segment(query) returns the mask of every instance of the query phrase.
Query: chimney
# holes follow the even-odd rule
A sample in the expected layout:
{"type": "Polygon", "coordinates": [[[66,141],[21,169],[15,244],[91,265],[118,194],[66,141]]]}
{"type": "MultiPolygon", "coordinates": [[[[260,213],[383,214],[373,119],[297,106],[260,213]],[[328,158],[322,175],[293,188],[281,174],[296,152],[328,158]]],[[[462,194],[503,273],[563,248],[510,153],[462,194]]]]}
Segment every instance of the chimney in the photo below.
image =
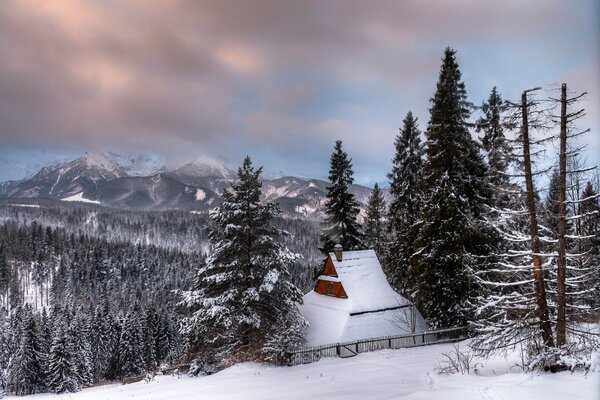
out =
{"type": "Polygon", "coordinates": [[[336,244],[334,247],[334,253],[337,260],[338,261],[342,261],[342,259],[343,249],[341,244],[336,244]]]}

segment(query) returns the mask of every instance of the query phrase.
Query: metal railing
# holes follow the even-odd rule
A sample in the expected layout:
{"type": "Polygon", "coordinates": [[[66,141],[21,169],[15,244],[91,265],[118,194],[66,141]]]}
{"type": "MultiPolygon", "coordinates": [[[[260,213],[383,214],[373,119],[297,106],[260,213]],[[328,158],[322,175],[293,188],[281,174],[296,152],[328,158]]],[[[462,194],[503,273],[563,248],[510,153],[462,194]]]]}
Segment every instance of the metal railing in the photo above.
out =
{"type": "Polygon", "coordinates": [[[413,347],[433,344],[453,342],[467,338],[467,327],[457,327],[446,329],[420,332],[418,333],[395,336],[389,336],[366,339],[348,342],[330,344],[305,348],[287,352],[281,362],[290,366],[310,363],[318,361],[322,358],[331,357],[339,357],[343,358],[352,357],[360,353],[386,349],[396,349],[413,347]]]}

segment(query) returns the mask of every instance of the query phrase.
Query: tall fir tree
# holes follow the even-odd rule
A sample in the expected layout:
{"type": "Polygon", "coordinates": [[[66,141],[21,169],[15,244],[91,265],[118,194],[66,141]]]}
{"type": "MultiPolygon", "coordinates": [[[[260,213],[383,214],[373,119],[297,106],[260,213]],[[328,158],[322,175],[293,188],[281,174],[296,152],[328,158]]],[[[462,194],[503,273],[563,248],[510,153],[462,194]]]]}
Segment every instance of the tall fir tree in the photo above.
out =
{"type": "Polygon", "coordinates": [[[409,272],[410,264],[409,260],[414,252],[414,241],[416,237],[415,223],[417,222],[423,195],[421,184],[421,180],[423,161],[423,147],[421,143],[421,132],[418,128],[418,119],[409,111],[403,121],[403,125],[395,139],[395,154],[392,161],[393,165],[392,170],[389,174],[391,200],[388,215],[391,238],[387,264],[389,278],[393,286],[397,288],[408,297],[413,298],[416,289],[412,276],[409,272]]]}
{"type": "Polygon", "coordinates": [[[329,180],[331,184],[327,187],[325,207],[325,219],[322,223],[320,240],[322,244],[321,250],[326,254],[332,251],[335,244],[341,244],[344,250],[356,250],[362,248],[362,236],[357,218],[360,211],[355,197],[349,190],[350,185],[354,182],[352,163],[347,154],[342,148],[342,141],[337,139],[330,160],[329,180]]]}
{"type": "Polygon", "coordinates": [[[277,204],[260,201],[262,184],[259,179],[262,169],[255,169],[247,156],[238,171],[239,181],[223,193],[223,201],[211,215],[213,225],[209,236],[212,247],[212,253],[198,270],[192,290],[183,293],[182,304],[190,309],[191,313],[184,321],[182,332],[189,337],[192,352],[196,352],[196,363],[192,369],[192,373],[206,372],[217,369],[237,360],[262,358],[284,350],[274,345],[292,345],[282,340],[286,337],[296,337],[295,346],[301,338],[299,333],[305,322],[295,306],[302,301],[302,292],[291,283],[287,266],[299,257],[289,250],[282,240],[287,233],[273,225],[273,220],[280,212],[277,204]]]}
{"type": "MultiPolygon", "coordinates": [[[[558,234],[559,216],[559,176],[558,169],[554,169],[549,182],[548,191],[542,211],[542,221],[543,223],[541,228],[552,238],[556,238],[558,234]]],[[[551,244],[545,247],[553,248],[551,244]]]]}
{"type": "Polygon", "coordinates": [[[386,213],[386,204],[383,193],[376,182],[369,197],[366,212],[364,236],[365,245],[371,249],[375,250],[378,257],[383,263],[386,259],[386,231],[385,227],[386,213]]]}
{"type": "Polygon", "coordinates": [[[0,370],[0,399],[3,399],[5,394],[5,384],[4,371],[2,370],[0,370]]]}
{"type": "Polygon", "coordinates": [[[79,378],[76,364],[73,358],[76,355],[72,336],[66,326],[61,323],[55,330],[50,351],[48,365],[48,389],[52,392],[59,394],[78,391],[79,387],[78,384],[79,378]]]}
{"type": "Polygon", "coordinates": [[[36,323],[30,306],[25,306],[20,314],[20,319],[21,331],[18,339],[17,348],[10,361],[8,367],[8,373],[6,385],[8,392],[19,396],[33,394],[43,391],[44,387],[43,372],[40,367],[40,351],[38,339],[36,323]]]}
{"type": "Polygon", "coordinates": [[[597,190],[594,186],[591,181],[588,181],[581,195],[582,202],[581,203],[579,213],[582,216],[581,221],[580,234],[587,238],[581,244],[581,248],[587,252],[584,262],[584,265],[591,267],[592,272],[590,273],[585,286],[589,293],[586,297],[590,306],[596,311],[600,309],[600,198],[597,190]]]}
{"type": "Polygon", "coordinates": [[[120,376],[125,377],[137,375],[144,371],[143,348],[143,340],[142,329],[140,319],[142,317],[140,307],[136,305],[127,313],[123,321],[119,343],[118,352],[120,371],[120,376]]]}
{"type": "Polygon", "coordinates": [[[74,339],[74,345],[75,357],[74,359],[78,377],[78,382],[80,386],[87,386],[93,382],[92,348],[90,342],[90,328],[88,315],[82,313],[78,313],[73,322],[71,329],[72,335],[74,339]]]}
{"type": "Polygon", "coordinates": [[[485,133],[482,139],[482,145],[487,157],[489,182],[494,187],[502,188],[509,184],[508,168],[511,160],[511,150],[505,135],[505,130],[511,126],[505,122],[504,116],[508,108],[507,104],[502,97],[494,85],[487,100],[482,103],[481,110],[482,114],[476,122],[476,131],[485,133]]]}
{"type": "Polygon", "coordinates": [[[479,152],[479,146],[472,138],[469,130],[470,104],[467,100],[466,91],[456,59],[454,50],[446,48],[435,95],[431,100],[430,119],[426,133],[426,159],[423,178],[424,199],[416,241],[417,250],[411,260],[418,290],[416,294],[417,305],[433,327],[442,327],[464,325],[468,320],[472,306],[471,301],[475,294],[473,284],[473,270],[477,268],[476,256],[486,255],[490,253],[488,232],[481,221],[481,215],[485,201],[491,196],[486,181],[486,166],[479,152]]]}

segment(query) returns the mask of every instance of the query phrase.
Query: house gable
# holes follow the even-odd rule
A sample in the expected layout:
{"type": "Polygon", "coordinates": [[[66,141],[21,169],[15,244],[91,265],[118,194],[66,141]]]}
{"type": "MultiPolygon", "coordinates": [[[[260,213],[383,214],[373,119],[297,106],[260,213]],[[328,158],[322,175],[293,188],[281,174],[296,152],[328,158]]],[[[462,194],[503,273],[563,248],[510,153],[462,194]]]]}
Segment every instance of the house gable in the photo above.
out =
{"type": "Polygon", "coordinates": [[[319,279],[315,287],[314,291],[322,295],[335,297],[343,299],[347,299],[348,297],[345,291],[341,282],[331,281],[329,280],[319,279]]]}
{"type": "Polygon", "coordinates": [[[338,275],[333,263],[332,258],[331,256],[328,256],[322,274],[323,275],[334,277],[338,277],[338,275]]]}

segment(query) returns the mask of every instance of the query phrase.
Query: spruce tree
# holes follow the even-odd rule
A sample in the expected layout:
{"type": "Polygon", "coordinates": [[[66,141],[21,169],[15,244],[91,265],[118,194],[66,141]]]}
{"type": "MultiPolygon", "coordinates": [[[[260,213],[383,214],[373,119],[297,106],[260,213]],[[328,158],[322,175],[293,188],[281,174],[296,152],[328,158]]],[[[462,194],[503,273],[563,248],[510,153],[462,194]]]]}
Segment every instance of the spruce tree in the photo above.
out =
{"type": "Polygon", "coordinates": [[[509,126],[505,121],[504,116],[508,107],[502,98],[496,87],[494,86],[487,100],[482,103],[481,110],[482,114],[476,122],[476,131],[485,133],[482,139],[482,144],[487,156],[489,181],[492,186],[497,187],[504,187],[509,184],[509,177],[507,171],[510,162],[510,158],[511,151],[505,135],[505,131],[509,126]]]}
{"type": "Polygon", "coordinates": [[[6,368],[10,359],[12,343],[12,331],[6,311],[2,308],[0,308],[0,371],[4,371],[6,368]]]}
{"type": "Polygon", "coordinates": [[[143,338],[140,321],[141,313],[138,306],[133,306],[124,319],[119,340],[118,355],[121,377],[127,377],[140,374],[144,371],[143,348],[143,338]]]}
{"type": "Polygon", "coordinates": [[[477,261],[475,257],[489,254],[489,238],[481,220],[484,203],[490,196],[485,177],[487,167],[479,153],[479,146],[471,137],[469,130],[470,104],[467,100],[466,91],[456,59],[454,50],[446,48],[435,95],[431,100],[430,119],[426,133],[426,159],[423,176],[424,199],[416,241],[417,251],[411,260],[417,286],[416,303],[433,327],[442,327],[464,325],[468,319],[474,294],[472,270],[477,268],[477,261]]]}
{"type": "Polygon", "coordinates": [[[196,272],[195,282],[192,290],[182,293],[182,304],[190,309],[191,313],[184,321],[182,333],[188,335],[192,352],[196,354],[196,362],[191,373],[207,372],[226,365],[234,358],[238,360],[262,358],[284,350],[270,346],[280,333],[298,327],[293,323],[300,318],[295,304],[302,302],[302,292],[291,283],[287,265],[297,259],[297,255],[290,252],[281,240],[288,233],[273,226],[273,219],[280,213],[278,205],[260,202],[262,182],[258,179],[263,168],[255,169],[247,156],[238,171],[239,181],[232,185],[232,190],[226,190],[223,195],[223,201],[211,215],[213,225],[209,236],[213,252],[196,272]],[[290,321],[282,326],[281,321],[290,321]]]}
{"type": "Polygon", "coordinates": [[[559,213],[558,209],[559,205],[559,176],[558,169],[554,169],[549,183],[548,190],[542,213],[542,217],[543,225],[542,229],[546,230],[547,234],[551,237],[556,238],[558,234],[559,217],[559,213]]]}
{"type": "Polygon", "coordinates": [[[321,226],[322,231],[320,238],[322,245],[321,249],[327,256],[336,244],[341,244],[344,250],[356,250],[362,248],[362,237],[357,219],[360,210],[354,195],[349,190],[349,186],[354,183],[352,164],[347,154],[342,148],[342,140],[337,140],[330,161],[329,180],[331,184],[327,187],[325,207],[325,219],[321,226]]]}
{"type": "Polygon", "coordinates": [[[591,267],[592,271],[584,286],[590,291],[586,296],[588,302],[594,310],[600,310],[600,198],[598,193],[591,181],[588,181],[581,195],[580,215],[582,215],[580,234],[587,238],[581,243],[581,248],[586,250],[588,253],[584,262],[585,265],[591,267]]]}
{"type": "Polygon", "coordinates": [[[365,223],[365,243],[370,249],[374,249],[379,259],[385,262],[386,250],[385,223],[386,203],[382,192],[377,183],[376,182],[368,200],[365,223]]]}
{"type": "Polygon", "coordinates": [[[158,365],[157,342],[158,336],[159,334],[158,317],[153,307],[149,307],[146,311],[144,318],[142,331],[143,333],[143,341],[144,363],[147,371],[154,371],[158,365]]]}
{"type": "Polygon", "coordinates": [[[393,286],[412,299],[415,291],[414,283],[409,272],[410,265],[409,260],[414,252],[414,241],[416,237],[415,224],[419,217],[419,212],[422,199],[421,174],[422,176],[423,152],[417,118],[409,111],[403,121],[403,125],[395,139],[395,154],[393,160],[392,172],[388,174],[391,199],[388,215],[389,221],[389,228],[391,235],[390,249],[387,263],[389,279],[393,286]]]}
{"type": "Polygon", "coordinates": [[[43,384],[42,371],[40,367],[39,352],[39,346],[36,325],[30,306],[23,307],[21,324],[22,328],[19,339],[18,346],[11,359],[8,366],[8,373],[6,385],[8,392],[20,396],[38,393],[43,390],[43,384]]]}
{"type": "Polygon", "coordinates": [[[77,368],[74,358],[75,350],[72,336],[62,322],[55,332],[52,341],[49,358],[48,377],[48,389],[53,392],[58,394],[79,391],[78,382],[79,380],[77,368]]]}
{"type": "Polygon", "coordinates": [[[71,334],[74,339],[75,365],[78,377],[78,384],[81,386],[85,386],[91,384],[93,380],[92,349],[90,342],[90,328],[88,316],[82,313],[80,313],[74,318],[75,320],[71,327],[71,334]]]}

